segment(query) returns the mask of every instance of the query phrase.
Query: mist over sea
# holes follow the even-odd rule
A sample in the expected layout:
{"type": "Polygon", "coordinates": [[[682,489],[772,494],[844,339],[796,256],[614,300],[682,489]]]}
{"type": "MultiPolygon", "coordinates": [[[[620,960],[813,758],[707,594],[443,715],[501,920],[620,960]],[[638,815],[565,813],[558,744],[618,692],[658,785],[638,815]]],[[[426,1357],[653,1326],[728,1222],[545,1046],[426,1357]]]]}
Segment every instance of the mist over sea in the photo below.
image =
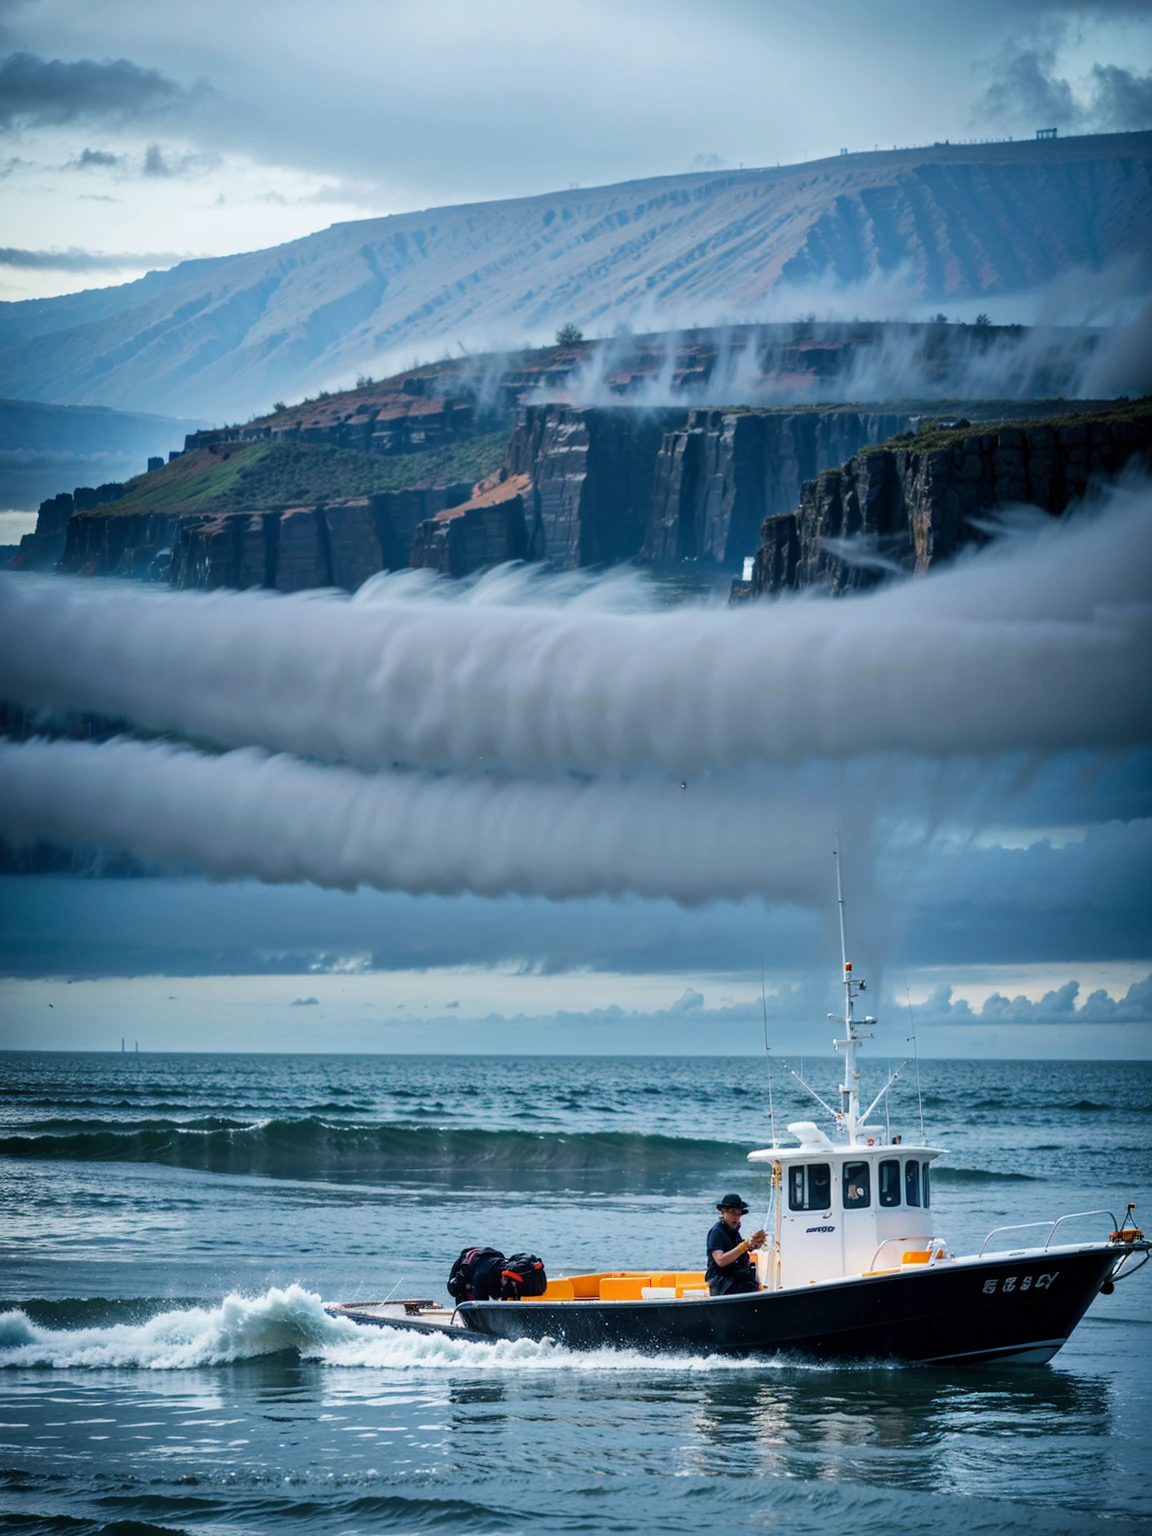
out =
{"type": "MultiPolygon", "coordinates": [[[[129,1532],[694,1531],[717,1525],[823,1533],[841,1529],[1142,1530],[1152,1525],[1152,1495],[1139,1473],[1152,1459],[1152,1291],[1142,1275],[1100,1298],[1053,1364],[1039,1368],[818,1367],[795,1361],[581,1355],[545,1344],[484,1345],[386,1334],[325,1317],[319,1302],[417,1294],[442,1300],[450,1260],[468,1243],[537,1250],[554,1273],[595,1267],[699,1267],[715,1200],[731,1186],[743,1191],[758,1225],[768,1204],[767,1176],[743,1158],[769,1135],[764,1064],[753,1059],[3,1054],[0,1067],[0,1527],[27,1532],[129,1532]]],[[[921,1068],[928,1142],[950,1149],[933,1170],[934,1228],[964,1253],[993,1227],[1139,1200],[1151,1176],[1152,1064],[925,1062],[921,1068]]],[[[773,1090],[778,1124],[821,1112],[777,1063],[773,1090]]],[[[906,1075],[893,1096],[892,1128],[919,1139],[914,1081],[906,1075]]],[[[804,1070],[825,1098],[833,1091],[837,1063],[819,1057],[804,1070]]],[[[1061,1229],[1088,1238],[1109,1230],[1103,1215],[1061,1229]]],[[[864,1081],[881,1087],[883,1063],[870,1062],[864,1081]]]]}

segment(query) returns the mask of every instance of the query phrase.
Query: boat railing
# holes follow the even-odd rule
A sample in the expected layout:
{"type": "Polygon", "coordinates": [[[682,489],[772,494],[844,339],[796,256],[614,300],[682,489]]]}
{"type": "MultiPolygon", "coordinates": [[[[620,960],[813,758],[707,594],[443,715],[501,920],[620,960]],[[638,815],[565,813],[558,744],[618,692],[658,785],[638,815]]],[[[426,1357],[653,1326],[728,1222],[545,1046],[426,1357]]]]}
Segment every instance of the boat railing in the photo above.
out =
{"type": "Polygon", "coordinates": [[[1105,1209],[1098,1209],[1090,1211],[1070,1213],[1057,1219],[1052,1225],[1052,1230],[1049,1234],[1044,1246],[1047,1251],[1055,1231],[1062,1223],[1082,1217],[1086,1218],[1092,1216],[1105,1215],[1110,1218],[1112,1224],[1111,1231],[1117,1230],[1118,1226],[1114,1213],[1105,1209]]]}
{"type": "Polygon", "coordinates": [[[1090,1211],[1070,1213],[1053,1221],[1039,1221],[1010,1224],[993,1229],[985,1238],[976,1257],[982,1257],[992,1239],[1002,1233],[1019,1231],[1042,1227],[1049,1229],[1042,1251],[1048,1251],[1055,1230],[1066,1221],[1100,1215],[1110,1216],[1115,1230],[1116,1219],[1113,1213],[1102,1208],[1090,1211]]]}
{"type": "Polygon", "coordinates": [[[921,1233],[899,1236],[885,1239],[877,1248],[865,1274],[876,1271],[878,1259],[885,1248],[893,1244],[905,1244],[914,1243],[920,1245],[916,1251],[922,1253],[927,1253],[928,1257],[921,1262],[928,1266],[936,1263],[939,1257],[943,1257],[946,1250],[945,1239],[934,1236],[928,1237],[921,1233]]]}

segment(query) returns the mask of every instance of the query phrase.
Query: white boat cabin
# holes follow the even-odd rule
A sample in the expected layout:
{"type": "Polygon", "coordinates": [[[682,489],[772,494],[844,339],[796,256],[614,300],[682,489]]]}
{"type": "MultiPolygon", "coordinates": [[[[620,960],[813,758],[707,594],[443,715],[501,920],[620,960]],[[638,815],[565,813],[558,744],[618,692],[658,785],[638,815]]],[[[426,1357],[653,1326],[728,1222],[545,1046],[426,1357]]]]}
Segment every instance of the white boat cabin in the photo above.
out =
{"type": "Polygon", "coordinates": [[[897,1136],[888,1141],[882,1128],[863,1127],[854,1142],[831,1141],[813,1122],[795,1122],[787,1130],[801,1142],[797,1148],[771,1147],[750,1153],[749,1162],[772,1164],[774,1189],[772,1230],[766,1248],[757,1256],[761,1286],[775,1291],[821,1281],[901,1269],[943,1257],[943,1245],[932,1226],[930,1165],[943,1149],[905,1144],[897,1136]]]}

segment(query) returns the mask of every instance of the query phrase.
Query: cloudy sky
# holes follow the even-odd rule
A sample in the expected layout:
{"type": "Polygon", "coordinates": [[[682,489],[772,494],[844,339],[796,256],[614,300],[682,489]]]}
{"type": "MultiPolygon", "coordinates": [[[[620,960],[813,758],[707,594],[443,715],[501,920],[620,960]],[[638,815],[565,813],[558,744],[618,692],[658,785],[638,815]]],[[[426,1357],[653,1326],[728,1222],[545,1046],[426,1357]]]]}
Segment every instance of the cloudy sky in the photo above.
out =
{"type": "Polygon", "coordinates": [[[815,0],[801,8],[764,0],[586,0],[564,5],[495,0],[480,8],[457,0],[335,0],[323,7],[287,0],[181,7],[126,0],[0,0],[0,180],[8,233],[0,257],[0,298],[25,298],[118,282],[187,255],[217,255],[276,244],[342,220],[719,166],[772,165],[854,150],[976,137],[1031,136],[1040,125],[1078,132],[1152,127],[1152,18],[1142,0],[1068,6],[1036,0],[974,0],[961,11],[902,0],[815,0]]]}
{"type": "MultiPolygon", "coordinates": [[[[0,298],[28,298],[123,281],[154,265],[276,244],[346,219],[720,166],[775,165],[852,150],[971,138],[1152,128],[1152,19],[1146,1],[1078,5],[972,0],[962,9],[897,0],[813,0],[803,8],[762,0],[582,0],[564,5],[510,0],[344,0],[179,7],[127,0],[0,0],[0,194],[6,211],[0,298]]],[[[764,1037],[758,958],[766,967],[768,1027],[782,1050],[826,1051],[838,958],[829,873],[827,899],[676,906],[672,901],[454,897],[183,880],[0,879],[0,1045],[116,1048],[122,1035],[146,1048],[757,1051],[764,1037]]],[[[969,795],[967,815],[919,827],[915,844],[873,861],[848,828],[849,853],[870,880],[850,887],[859,964],[875,981],[881,1052],[903,1054],[910,997],[928,1053],[1131,1057],[1152,1055],[1152,766],[1145,751],[1007,759],[969,795]]]]}
{"type": "Polygon", "coordinates": [[[102,704],[102,711],[234,746],[218,757],[156,743],[34,742],[0,748],[0,835],[103,842],[180,870],[191,862],[228,879],[0,877],[0,1015],[7,1044],[116,1049],[121,1037],[154,1048],[756,1053],[767,1025],[776,1049],[807,1056],[828,1051],[839,964],[832,840],[841,838],[851,959],[868,980],[881,1057],[906,1054],[912,1008],[925,1054],[1123,1058],[1152,1056],[1152,688],[1147,671],[1152,485],[1110,491],[1098,516],[1038,521],[926,579],[851,598],[738,610],[638,608],[638,583],[543,581],[544,602],[509,578],[414,598],[399,577],[346,604],[319,597],[161,596],[131,585],[69,587],[8,576],[0,587],[0,685],[32,703],[102,704]],[[395,759],[440,764],[433,774],[386,768],[395,759]],[[400,709],[393,683],[420,696],[418,711],[400,709]],[[268,687],[286,666],[294,687],[268,687]]]}

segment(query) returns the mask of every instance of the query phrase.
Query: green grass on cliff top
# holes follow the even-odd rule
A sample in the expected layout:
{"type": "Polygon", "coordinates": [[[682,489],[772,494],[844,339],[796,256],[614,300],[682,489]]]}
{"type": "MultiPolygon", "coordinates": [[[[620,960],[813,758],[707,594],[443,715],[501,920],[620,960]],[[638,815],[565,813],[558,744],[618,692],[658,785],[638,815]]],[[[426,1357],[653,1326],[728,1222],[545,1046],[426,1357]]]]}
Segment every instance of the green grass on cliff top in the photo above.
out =
{"type": "Polygon", "coordinates": [[[270,510],[342,500],[383,491],[459,483],[474,483],[501,466],[506,454],[510,432],[503,430],[416,452],[389,456],[369,455],[328,445],[269,442],[221,445],[220,451],[196,450],[129,482],[124,498],[96,509],[100,516],[152,513],[177,514],[270,510]]]}
{"type": "Polygon", "coordinates": [[[1077,410],[1073,408],[1063,413],[1044,416],[1030,416],[1022,413],[1023,403],[1017,403],[1017,412],[995,421],[982,421],[974,419],[969,427],[942,430],[930,424],[918,433],[901,434],[882,443],[868,446],[861,450],[861,456],[883,450],[895,451],[905,449],[920,454],[935,452],[961,446],[966,438],[978,436],[986,432],[994,433],[1003,426],[1031,430],[1043,427],[1058,431],[1094,423],[1118,421],[1137,421],[1152,424],[1152,396],[1136,400],[1111,402],[1094,409],[1077,410]]]}

